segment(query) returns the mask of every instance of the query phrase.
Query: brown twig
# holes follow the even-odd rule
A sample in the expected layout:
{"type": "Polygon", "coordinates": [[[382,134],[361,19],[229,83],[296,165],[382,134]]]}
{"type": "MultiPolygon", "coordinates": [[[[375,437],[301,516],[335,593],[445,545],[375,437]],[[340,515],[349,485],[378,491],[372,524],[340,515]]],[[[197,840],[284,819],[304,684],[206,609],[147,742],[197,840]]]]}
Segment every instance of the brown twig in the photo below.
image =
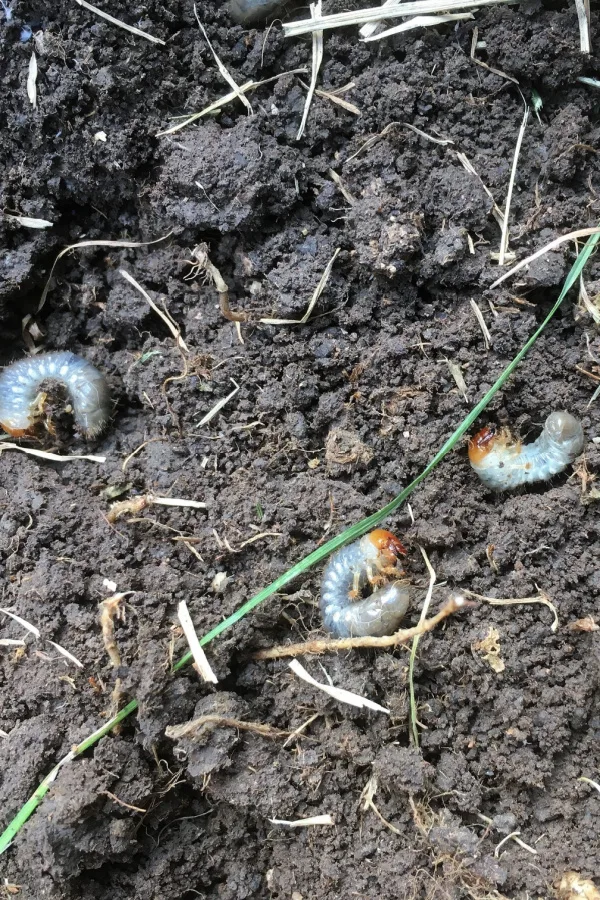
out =
{"type": "Polygon", "coordinates": [[[133,592],[129,592],[117,593],[106,599],[100,605],[100,621],[104,645],[113,667],[118,668],[121,664],[121,659],[115,637],[114,619],[122,617],[121,603],[126,596],[133,592]]]}
{"type": "Polygon", "coordinates": [[[100,792],[100,793],[108,797],[121,806],[130,810],[143,814],[147,813],[147,810],[127,803],[108,790],[104,790],[100,792]]]}
{"type": "Polygon", "coordinates": [[[268,738],[290,737],[290,733],[276,729],[266,724],[248,722],[237,719],[215,714],[206,714],[194,720],[178,725],[166,727],[165,732],[166,737],[176,740],[185,737],[194,737],[204,725],[211,724],[252,732],[268,738]]]}
{"type": "Polygon", "coordinates": [[[393,647],[409,641],[416,636],[432,631],[439,623],[449,616],[462,609],[477,605],[466,600],[461,596],[454,596],[449,598],[436,615],[411,628],[401,629],[391,636],[377,637],[368,636],[337,639],[318,639],[301,643],[277,646],[272,648],[258,651],[251,655],[252,659],[260,660],[302,655],[307,653],[316,654],[368,647],[373,648],[380,648],[393,647]]]}
{"type": "MultiPolygon", "coordinates": [[[[104,645],[106,651],[114,668],[119,668],[121,664],[121,659],[115,636],[115,629],[114,624],[115,618],[123,619],[124,613],[121,604],[125,597],[135,592],[126,591],[110,596],[100,604],[100,620],[104,645]]],[[[113,711],[111,715],[115,714],[119,707],[123,694],[121,688],[121,679],[117,676],[112,694],[112,703],[113,711]]]]}
{"type": "Polygon", "coordinates": [[[237,322],[248,322],[250,318],[250,314],[244,311],[235,311],[231,309],[229,302],[229,290],[227,285],[222,277],[220,272],[210,260],[208,253],[208,247],[204,242],[193,249],[192,254],[194,261],[192,271],[187,278],[194,277],[202,272],[212,282],[219,296],[220,310],[222,314],[228,321],[237,322]]]}

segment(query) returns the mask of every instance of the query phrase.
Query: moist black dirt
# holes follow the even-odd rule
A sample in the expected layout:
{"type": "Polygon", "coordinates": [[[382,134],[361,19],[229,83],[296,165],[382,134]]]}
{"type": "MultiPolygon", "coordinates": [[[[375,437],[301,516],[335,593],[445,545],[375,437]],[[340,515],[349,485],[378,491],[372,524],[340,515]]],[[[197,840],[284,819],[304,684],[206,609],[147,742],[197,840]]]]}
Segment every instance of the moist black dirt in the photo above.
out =
{"type": "MultiPolygon", "coordinates": [[[[524,102],[515,83],[469,59],[474,26],[479,29],[477,59],[517,80],[527,102],[535,89],[544,105],[527,125],[512,198],[510,248],[519,259],[566,231],[595,225],[600,215],[600,94],[576,79],[600,74],[599,57],[581,55],[574,5],[534,2],[477,12],[475,20],[366,45],[358,42],[355,28],[327,33],[320,84],[359,107],[360,117],[317,95],[302,140],[296,141],[309,76],[286,75],[248,94],[254,116],[238,102],[167,138],[155,134],[228,92],[187,3],[103,4],[103,9],[167,41],[163,48],[127,34],[69,2],[15,2],[11,21],[0,21],[3,121],[0,186],[4,211],[51,220],[54,228],[37,232],[2,218],[0,317],[3,364],[25,355],[22,318],[34,314],[56,253],[81,240],[168,240],[143,249],[79,249],[60,260],[46,304],[37,316],[46,349],[80,352],[107,375],[116,406],[111,428],[94,446],[73,437],[59,451],[105,454],[106,462],[49,463],[7,450],[0,456],[3,604],[41,629],[22,649],[0,648],[0,827],[7,824],[58,759],[107,720],[116,677],[140,712],[62,773],[0,863],[0,894],[54,898],[377,898],[548,897],[563,871],[599,872],[600,797],[578,777],[599,777],[600,647],[598,633],[569,631],[567,624],[590,614],[600,621],[600,521],[581,468],[526,492],[498,497],[484,491],[468,465],[464,443],[446,459],[387,525],[411,547],[406,568],[419,591],[409,621],[416,621],[428,578],[418,546],[425,548],[440,582],[434,606],[453,589],[511,598],[547,593],[558,610],[558,630],[544,606],[475,607],[420,642],[415,674],[421,749],[409,744],[406,652],[363,652],[303,660],[313,675],[362,693],[390,708],[390,717],[342,706],[292,677],[285,662],[253,663],[249,652],[318,631],[319,570],[308,572],[206,648],[220,684],[208,688],[190,668],[173,677],[169,664],[186,650],[176,619],[177,604],[185,599],[201,635],[320,543],[380,507],[416,476],[527,339],[553,302],[573,258],[567,244],[493,291],[500,235],[492,199],[503,207],[524,102]],[[301,318],[328,260],[340,248],[328,285],[306,326],[242,325],[242,345],[233,324],[222,319],[213,287],[190,274],[193,248],[203,241],[230,288],[232,306],[259,317],[301,318]],[[302,736],[289,741],[208,725],[195,739],[167,740],[164,728],[207,713],[294,730],[311,718],[302,736]],[[97,604],[112,592],[105,579],[130,592],[115,632],[123,666],[112,670],[103,646],[97,604]],[[108,523],[109,500],[147,493],[206,501],[206,510],[158,507],[108,523]],[[190,354],[182,354],[163,322],[119,274],[122,266],[179,322],[190,354]],[[37,32],[38,108],[31,110],[25,89],[33,41],[21,41],[24,25],[37,32]],[[497,628],[504,671],[497,674],[472,646],[497,628]],[[294,830],[269,823],[326,813],[336,825],[294,830]],[[198,423],[236,383],[240,389],[206,427],[198,423]],[[469,301],[477,301],[493,338],[487,349],[469,301]],[[462,366],[468,399],[457,392],[447,361],[462,366]],[[46,639],[66,647],[84,666],[69,664],[46,639]],[[378,816],[360,798],[371,778],[378,816]],[[516,830],[530,849],[508,841],[495,856],[496,844],[516,830]],[[434,144],[403,126],[406,122],[449,144],[434,144]],[[381,139],[359,152],[364,142],[395,122],[381,139]]],[[[589,477],[598,471],[599,400],[590,403],[600,369],[598,330],[573,293],[483,418],[533,437],[551,410],[564,407],[583,419],[589,477]]],[[[280,27],[242,30],[220,4],[206,2],[199,12],[217,52],[240,83],[310,66],[310,41],[283,38],[280,27]]],[[[23,638],[23,629],[3,616],[0,637],[23,638]]],[[[591,296],[600,268],[593,258],[586,274],[591,296]]],[[[327,2],[327,13],[353,5],[327,2]]]]}

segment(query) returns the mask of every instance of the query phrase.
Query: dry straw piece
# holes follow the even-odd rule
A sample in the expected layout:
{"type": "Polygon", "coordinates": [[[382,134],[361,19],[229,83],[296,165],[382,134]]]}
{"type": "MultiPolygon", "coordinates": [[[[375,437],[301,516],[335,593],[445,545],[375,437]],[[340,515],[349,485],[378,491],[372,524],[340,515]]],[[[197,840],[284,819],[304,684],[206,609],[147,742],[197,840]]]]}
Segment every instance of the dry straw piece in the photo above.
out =
{"type": "Polygon", "coordinates": [[[443,605],[437,614],[417,625],[406,629],[401,629],[393,635],[381,637],[368,636],[333,639],[317,639],[295,644],[282,645],[258,651],[251,654],[251,658],[259,660],[274,659],[290,656],[294,657],[306,654],[317,654],[369,647],[374,648],[386,648],[393,647],[406,643],[415,637],[433,630],[442,621],[452,614],[475,605],[470,603],[461,596],[451,596],[443,605]]]}
{"type": "Polygon", "coordinates": [[[165,41],[164,41],[133,26],[129,25],[94,6],[85,0],[75,0],[80,6],[90,11],[109,22],[137,36],[142,37],[151,42],[165,46],[165,41]]]}
{"type": "Polygon", "coordinates": [[[14,215],[7,213],[3,213],[6,219],[13,221],[22,226],[33,229],[45,229],[53,226],[54,223],[44,219],[37,218],[18,215],[14,215]]]}
{"type": "Polygon", "coordinates": [[[62,456],[49,452],[21,446],[10,442],[0,441],[0,452],[7,450],[16,450],[29,455],[55,462],[67,462],[77,460],[86,460],[94,462],[103,463],[107,461],[105,456],[78,454],[66,456],[62,456]]]}
{"type": "Polygon", "coordinates": [[[198,15],[196,4],[194,2],[193,10],[198,25],[212,53],[219,70],[225,81],[229,84],[233,91],[247,109],[249,114],[252,115],[253,111],[249,101],[245,96],[242,90],[216,53],[209,39],[206,31],[198,15]]]}
{"type": "Polygon", "coordinates": [[[300,678],[309,684],[317,688],[340,702],[348,704],[361,709],[366,708],[375,711],[390,714],[389,710],[375,702],[342,688],[336,687],[332,685],[319,682],[312,677],[297,659],[293,659],[289,664],[290,669],[300,678]]]}
{"type": "Polygon", "coordinates": [[[354,12],[348,12],[317,17],[283,24],[285,36],[293,37],[317,30],[346,27],[350,25],[378,22],[385,19],[440,13],[448,13],[456,10],[471,9],[494,5],[519,2],[516,0],[425,0],[415,0],[415,2],[398,3],[388,6],[362,9],[354,12]]]}
{"type": "Polygon", "coordinates": [[[404,33],[417,28],[422,28],[433,27],[452,22],[463,20],[471,20],[475,17],[470,13],[455,13],[455,14],[428,16],[416,16],[401,24],[390,28],[367,37],[361,38],[362,42],[370,42],[383,39],[397,34],[404,33]]]}
{"type": "Polygon", "coordinates": [[[27,92],[29,100],[34,109],[37,107],[37,76],[38,70],[35,52],[32,52],[29,65],[27,83],[27,92]]]}
{"type": "Polygon", "coordinates": [[[505,208],[503,216],[503,221],[502,230],[498,260],[498,265],[503,267],[508,249],[509,235],[509,216],[520,151],[529,115],[529,107],[526,105],[515,148],[513,163],[508,188],[505,208]]]}
{"type": "Polygon", "coordinates": [[[196,669],[204,681],[210,683],[217,684],[218,680],[209,663],[205,653],[200,645],[189,611],[186,603],[184,599],[178,606],[178,618],[188,643],[191,652],[194,659],[196,669]]]}
{"type": "Polygon", "coordinates": [[[317,826],[323,825],[328,826],[332,826],[336,824],[331,815],[327,814],[319,815],[297,820],[269,819],[267,820],[275,825],[282,825],[293,828],[317,826]]]}
{"type": "MultiPolygon", "coordinates": [[[[300,140],[304,133],[310,107],[315,90],[319,71],[323,57],[323,32],[320,30],[314,30],[312,36],[312,60],[311,79],[310,84],[306,98],[302,119],[296,138],[296,140],[300,140]]],[[[320,18],[322,11],[322,5],[321,0],[317,0],[317,3],[310,3],[310,12],[312,18],[320,18]]]]}
{"type": "Polygon", "coordinates": [[[92,240],[79,242],[66,247],[56,256],[45,285],[36,312],[40,312],[45,303],[49,290],[51,281],[56,265],[63,256],[72,250],[96,247],[137,248],[148,246],[164,241],[173,233],[169,232],[168,234],[152,241],[142,241],[142,242],[110,240],[92,240]]]}
{"type": "Polygon", "coordinates": [[[167,311],[161,310],[154,302],[142,286],[138,283],[136,279],[125,270],[120,267],[119,274],[129,282],[146,300],[155,313],[161,318],[171,332],[177,343],[178,347],[186,352],[189,352],[188,348],[183,339],[178,325],[167,311]]]}

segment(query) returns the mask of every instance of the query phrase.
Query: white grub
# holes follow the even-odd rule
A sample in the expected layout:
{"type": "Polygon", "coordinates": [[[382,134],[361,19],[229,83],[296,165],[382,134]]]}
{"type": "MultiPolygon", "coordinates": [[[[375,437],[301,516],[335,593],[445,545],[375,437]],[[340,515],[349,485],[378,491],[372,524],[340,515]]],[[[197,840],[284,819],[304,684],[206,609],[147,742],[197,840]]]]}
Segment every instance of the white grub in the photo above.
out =
{"type": "Polygon", "coordinates": [[[338,701],[361,709],[366,708],[375,711],[384,713],[389,715],[390,711],[386,708],[368,699],[347,690],[327,684],[323,684],[315,680],[307,671],[297,659],[293,659],[288,665],[296,675],[307,683],[319,689],[338,701]]]}
{"type": "Polygon", "coordinates": [[[105,132],[101,130],[93,134],[93,140],[96,142],[106,142],[107,140],[107,136],[105,132]]]}
{"type": "Polygon", "coordinates": [[[206,682],[215,684],[219,681],[211,668],[205,653],[200,644],[185,601],[181,601],[178,606],[178,618],[186,638],[195,662],[195,666],[202,679],[206,682]]]}
{"type": "Polygon", "coordinates": [[[331,826],[336,825],[331,815],[327,814],[324,814],[297,820],[269,819],[267,820],[275,825],[282,825],[293,828],[317,826],[322,825],[331,826]]]}
{"type": "Polygon", "coordinates": [[[112,594],[117,593],[117,583],[110,579],[104,577],[102,584],[102,586],[108,590],[112,594]]]}

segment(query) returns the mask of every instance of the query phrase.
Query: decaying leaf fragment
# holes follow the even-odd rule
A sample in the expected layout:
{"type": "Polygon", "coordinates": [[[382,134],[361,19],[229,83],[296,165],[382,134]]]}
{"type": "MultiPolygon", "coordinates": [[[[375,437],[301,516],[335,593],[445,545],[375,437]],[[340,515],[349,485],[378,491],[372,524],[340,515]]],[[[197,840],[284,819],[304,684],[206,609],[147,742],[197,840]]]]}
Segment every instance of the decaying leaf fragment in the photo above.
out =
{"type": "Polygon", "coordinates": [[[472,644],[472,651],[478,653],[481,657],[483,661],[487,662],[491,669],[498,674],[504,671],[506,665],[500,655],[500,634],[496,628],[491,626],[485,638],[472,644]]]}
{"type": "Polygon", "coordinates": [[[557,885],[557,893],[559,900],[600,900],[600,891],[592,881],[584,878],[576,872],[566,872],[562,877],[557,885]]]}

